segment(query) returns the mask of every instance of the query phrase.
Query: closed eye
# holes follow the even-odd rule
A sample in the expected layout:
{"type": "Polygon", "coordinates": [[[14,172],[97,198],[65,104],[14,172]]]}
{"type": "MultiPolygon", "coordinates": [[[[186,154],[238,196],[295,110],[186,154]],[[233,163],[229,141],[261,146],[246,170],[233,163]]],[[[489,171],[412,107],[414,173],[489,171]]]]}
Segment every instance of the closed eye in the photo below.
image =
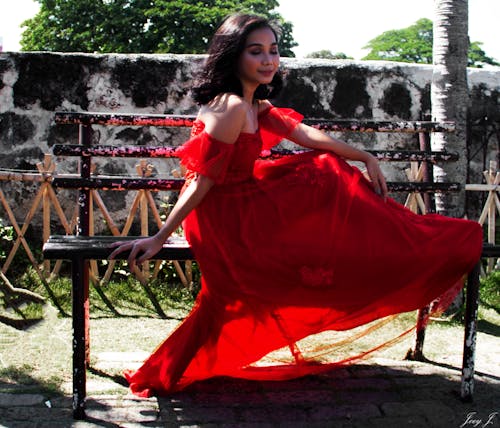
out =
{"type": "MultiPolygon", "coordinates": [[[[248,52],[252,55],[258,55],[262,53],[264,51],[260,50],[255,50],[248,52]]],[[[271,55],[279,55],[279,53],[277,49],[273,50],[272,50],[268,53],[271,55]]]]}

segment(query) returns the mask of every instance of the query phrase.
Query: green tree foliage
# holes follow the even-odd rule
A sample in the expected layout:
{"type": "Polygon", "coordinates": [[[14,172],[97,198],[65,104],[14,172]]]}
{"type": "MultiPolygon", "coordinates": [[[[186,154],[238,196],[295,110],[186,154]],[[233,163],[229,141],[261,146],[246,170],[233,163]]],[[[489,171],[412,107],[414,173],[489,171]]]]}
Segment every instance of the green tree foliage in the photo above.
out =
{"type": "Polygon", "coordinates": [[[207,0],[203,1],[189,0],[37,0],[40,4],[40,11],[35,17],[24,22],[26,29],[22,34],[21,47],[26,50],[72,52],[125,53],[205,53],[210,38],[224,17],[233,12],[250,12],[266,16],[278,22],[281,28],[280,53],[284,56],[294,56],[292,49],[296,45],[292,35],[293,26],[274,11],[279,5],[277,0],[207,0]]]}
{"type": "MultiPolygon", "coordinates": [[[[433,29],[433,25],[432,21],[426,18],[422,18],[413,25],[403,29],[387,31],[369,41],[365,48],[372,50],[362,59],[367,60],[384,60],[417,63],[432,64],[433,29]]],[[[492,58],[488,57],[481,48],[481,42],[471,42],[469,48],[469,67],[481,67],[485,64],[496,65],[500,65],[492,58]]]]}
{"type": "Polygon", "coordinates": [[[496,61],[492,58],[487,56],[485,52],[481,49],[482,42],[472,42],[469,44],[468,59],[468,66],[471,67],[481,68],[485,64],[500,66],[500,63],[496,61]]]}
{"type": "Polygon", "coordinates": [[[306,58],[314,58],[333,59],[353,59],[353,57],[350,57],[343,53],[342,52],[334,53],[330,50],[318,50],[320,51],[315,51],[310,53],[306,55],[306,58]]]}
{"type": "Polygon", "coordinates": [[[364,48],[371,49],[370,53],[363,58],[365,60],[387,60],[405,62],[421,63],[432,64],[433,23],[428,19],[424,18],[419,20],[413,25],[404,29],[387,31],[371,40],[364,48]]]}

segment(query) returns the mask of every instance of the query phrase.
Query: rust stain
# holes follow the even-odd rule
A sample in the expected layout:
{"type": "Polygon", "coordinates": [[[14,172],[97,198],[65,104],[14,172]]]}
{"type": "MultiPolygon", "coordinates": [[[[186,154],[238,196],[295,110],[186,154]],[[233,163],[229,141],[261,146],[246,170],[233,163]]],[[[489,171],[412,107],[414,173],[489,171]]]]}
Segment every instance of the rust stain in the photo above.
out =
{"type": "Polygon", "coordinates": [[[59,156],[76,156],[91,157],[91,156],[106,157],[160,157],[164,158],[177,157],[176,152],[177,147],[169,146],[124,146],[96,145],[91,147],[79,145],[58,144],[53,146],[53,154],[59,156]]]}
{"type": "MultiPolygon", "coordinates": [[[[125,113],[120,114],[114,113],[86,112],[55,112],[54,119],[56,124],[110,125],[117,126],[149,126],[172,127],[191,127],[196,118],[194,115],[163,115],[155,114],[145,115],[125,113]]],[[[393,121],[361,120],[339,119],[304,119],[304,123],[325,131],[340,132],[405,132],[409,133],[428,132],[454,132],[455,124],[451,122],[413,121],[393,121]]]]}
{"type": "Polygon", "coordinates": [[[106,125],[119,126],[147,126],[170,127],[188,127],[192,126],[196,116],[188,115],[162,115],[154,114],[148,115],[104,113],[82,112],[56,112],[54,116],[54,120],[56,124],[106,125]]]}

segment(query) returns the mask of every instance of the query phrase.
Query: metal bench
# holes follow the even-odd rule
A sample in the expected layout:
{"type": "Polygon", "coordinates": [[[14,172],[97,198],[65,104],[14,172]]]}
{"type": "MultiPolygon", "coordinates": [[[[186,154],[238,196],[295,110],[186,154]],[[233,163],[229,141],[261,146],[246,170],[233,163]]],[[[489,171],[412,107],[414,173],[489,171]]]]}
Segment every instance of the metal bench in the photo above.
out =
{"type": "MultiPolygon", "coordinates": [[[[92,145],[92,125],[191,127],[195,118],[191,116],[55,112],[56,124],[79,124],[79,145],[62,144],[53,146],[53,154],[60,156],[79,156],[79,174],[71,177],[53,177],[52,185],[57,188],[79,189],[79,218],[76,235],[53,236],[43,245],[43,254],[46,259],[66,259],[72,262],[73,343],[73,417],[79,419],[85,418],[86,372],[89,361],[89,260],[107,259],[111,252],[110,244],[119,240],[135,239],[131,237],[90,236],[90,189],[121,190],[180,190],[184,182],[182,178],[152,178],[108,177],[91,174],[91,161],[93,157],[175,157],[175,147],[167,146],[156,147],[92,145]]],[[[305,119],[305,123],[326,131],[373,132],[394,132],[420,134],[420,150],[408,151],[371,151],[380,161],[421,162],[428,167],[433,163],[453,161],[459,157],[454,154],[430,151],[429,132],[451,132],[455,129],[453,123],[368,121],[348,120],[325,120],[305,119]]],[[[467,313],[465,327],[464,354],[462,373],[461,398],[469,401],[473,394],[475,343],[479,282],[479,264],[469,275],[467,291],[467,313]]],[[[388,182],[390,192],[418,192],[427,195],[434,192],[451,192],[461,190],[458,183],[433,183],[430,168],[424,169],[424,182],[388,182]]],[[[178,239],[166,243],[154,259],[175,260],[191,260],[194,256],[186,241],[178,239]]],[[[421,357],[425,329],[419,328],[417,338],[415,358],[421,357]]],[[[483,255],[487,257],[500,255],[500,247],[485,247],[483,255]]],[[[293,154],[293,150],[282,150],[271,151],[268,157],[278,157],[293,154]]],[[[118,259],[126,259],[128,254],[122,253],[118,259]]],[[[427,196],[426,205],[431,204],[427,196]]]]}

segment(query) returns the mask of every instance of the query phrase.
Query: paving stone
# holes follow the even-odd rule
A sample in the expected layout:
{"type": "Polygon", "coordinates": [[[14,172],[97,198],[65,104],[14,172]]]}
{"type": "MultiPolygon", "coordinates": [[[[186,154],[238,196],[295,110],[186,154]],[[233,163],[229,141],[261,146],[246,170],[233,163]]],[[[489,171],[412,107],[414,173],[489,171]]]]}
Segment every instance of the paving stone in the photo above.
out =
{"type": "Polygon", "coordinates": [[[300,391],[292,391],[288,392],[284,391],[278,392],[269,392],[264,394],[270,405],[291,404],[297,404],[299,405],[311,403],[319,403],[317,402],[327,403],[333,401],[333,392],[328,390],[320,391],[298,390],[300,391]]]}
{"type": "Polygon", "coordinates": [[[328,428],[333,427],[337,428],[337,425],[332,425],[331,423],[327,423],[323,421],[319,422],[313,422],[309,420],[307,421],[287,421],[280,423],[278,423],[273,426],[280,428],[328,428]]]}
{"type": "MultiPolygon", "coordinates": [[[[225,392],[220,394],[206,393],[198,393],[190,402],[193,404],[199,405],[234,406],[246,406],[261,405],[266,403],[269,401],[267,396],[260,392],[238,393],[233,393],[225,392]]],[[[177,406],[184,401],[177,401],[177,406]]]]}
{"type": "Polygon", "coordinates": [[[246,423],[261,424],[268,423],[271,419],[273,411],[272,407],[265,407],[259,406],[261,407],[245,408],[238,409],[238,414],[239,420],[248,422],[246,423]]]}
{"type": "Polygon", "coordinates": [[[437,400],[432,399],[434,400],[416,401],[412,404],[418,413],[423,415],[431,419],[435,418],[436,415],[440,415],[446,419],[450,419],[453,418],[454,413],[452,409],[442,402],[437,400]]]}
{"type": "Polygon", "coordinates": [[[473,427],[474,421],[481,421],[482,426],[488,422],[490,415],[494,415],[487,427],[500,428],[500,419],[496,414],[500,400],[500,381],[490,374],[487,383],[478,377],[476,383],[475,402],[462,403],[458,397],[459,385],[454,372],[431,364],[424,371],[420,364],[395,362],[393,366],[383,363],[372,368],[366,365],[346,368],[323,374],[285,382],[254,382],[224,379],[216,379],[195,385],[190,390],[167,397],[144,399],[125,393],[103,394],[95,391],[87,398],[87,421],[72,420],[71,395],[50,398],[50,408],[44,403],[48,400],[41,394],[0,394],[0,428],[7,428],[111,427],[134,428],[142,427],[209,428],[265,428],[269,427],[298,428],[392,428],[409,427],[442,428],[473,427]],[[418,367],[419,375],[412,373],[414,367],[418,367]],[[466,423],[469,415],[475,418],[466,423]]]}
{"type": "MultiPolygon", "coordinates": [[[[417,415],[412,415],[410,416],[401,416],[389,418],[372,418],[362,421],[358,421],[349,427],[353,428],[402,428],[411,427],[428,428],[428,421],[424,417],[417,415]]],[[[444,425],[440,428],[450,428],[455,426],[449,425],[444,425]]]]}
{"type": "Polygon", "coordinates": [[[270,408],[270,422],[284,424],[282,423],[295,422],[295,423],[300,422],[309,421],[310,417],[307,408],[295,406],[288,406],[276,405],[271,407],[270,408]]]}
{"type": "Polygon", "coordinates": [[[184,425],[203,422],[206,423],[212,423],[237,422],[237,413],[233,408],[215,407],[204,407],[192,406],[194,407],[175,408],[171,408],[168,412],[164,411],[160,411],[161,419],[167,423],[181,423],[184,425]]]}
{"type": "Polygon", "coordinates": [[[13,407],[2,409],[0,416],[0,424],[4,421],[28,421],[32,422],[34,421],[67,420],[71,417],[72,413],[71,409],[52,409],[39,406],[35,407],[22,406],[18,407],[13,407]]]}
{"type": "Polygon", "coordinates": [[[415,409],[413,403],[409,402],[389,402],[381,404],[381,409],[384,415],[390,417],[394,417],[394,416],[398,417],[402,416],[415,415],[415,409]]]}
{"type": "Polygon", "coordinates": [[[325,373],[318,375],[319,380],[320,379],[345,379],[351,377],[352,375],[347,368],[336,368],[327,373],[325,373]]]}
{"type": "Polygon", "coordinates": [[[361,366],[356,368],[356,366],[352,366],[348,368],[349,371],[353,377],[358,378],[366,379],[367,378],[382,377],[386,375],[386,370],[384,367],[373,365],[375,366],[361,366]]]}
{"type": "Polygon", "coordinates": [[[101,421],[109,420],[123,422],[153,422],[159,420],[159,412],[154,409],[148,408],[138,408],[134,407],[128,408],[119,408],[97,409],[87,409],[86,412],[87,417],[93,419],[101,421]]]}
{"type": "Polygon", "coordinates": [[[343,381],[342,389],[364,390],[377,390],[377,391],[392,388],[392,381],[387,379],[377,378],[357,378],[355,379],[350,379],[343,381]]]}
{"type": "Polygon", "coordinates": [[[322,420],[325,421],[329,421],[333,419],[345,419],[349,420],[356,419],[364,419],[381,416],[381,413],[378,407],[372,404],[360,404],[335,406],[317,406],[311,410],[311,420],[316,421],[322,420]]]}
{"type": "Polygon", "coordinates": [[[335,404],[369,403],[379,405],[386,402],[400,401],[401,396],[397,390],[389,389],[380,391],[374,390],[355,390],[352,389],[348,390],[341,390],[335,391],[335,404]]]}
{"type": "Polygon", "coordinates": [[[42,404],[45,399],[43,395],[37,394],[14,394],[0,393],[0,407],[25,406],[30,406],[42,404]]]}

